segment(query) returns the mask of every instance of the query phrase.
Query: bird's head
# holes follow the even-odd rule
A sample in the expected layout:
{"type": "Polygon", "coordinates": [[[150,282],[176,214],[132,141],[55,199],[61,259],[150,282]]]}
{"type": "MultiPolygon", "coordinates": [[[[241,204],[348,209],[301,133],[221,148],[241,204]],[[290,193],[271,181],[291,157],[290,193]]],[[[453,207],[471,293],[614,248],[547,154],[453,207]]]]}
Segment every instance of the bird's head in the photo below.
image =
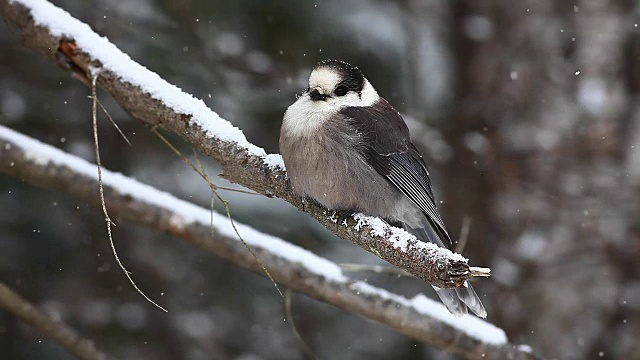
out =
{"type": "Polygon", "coordinates": [[[369,106],[377,100],[378,96],[375,90],[364,76],[360,69],[345,62],[336,60],[325,60],[315,65],[311,73],[309,80],[309,86],[306,90],[303,96],[307,96],[319,106],[338,109],[348,106],[369,106]]]}

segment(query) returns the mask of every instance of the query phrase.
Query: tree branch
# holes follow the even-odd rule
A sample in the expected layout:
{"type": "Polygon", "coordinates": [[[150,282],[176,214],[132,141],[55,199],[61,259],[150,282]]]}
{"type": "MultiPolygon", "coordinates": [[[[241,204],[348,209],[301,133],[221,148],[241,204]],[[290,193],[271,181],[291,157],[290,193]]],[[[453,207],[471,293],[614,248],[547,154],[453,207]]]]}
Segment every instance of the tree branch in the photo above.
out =
{"type": "MultiPolygon", "coordinates": [[[[337,265],[296,246],[236,223],[239,231],[254,250],[276,281],[296,291],[362,316],[382,323],[411,338],[472,359],[535,359],[534,355],[508,343],[503,331],[474,316],[455,318],[439,303],[420,295],[410,299],[379,289],[360,281],[354,281],[345,276],[337,265]]],[[[261,267],[238,239],[225,216],[217,216],[212,230],[210,226],[210,210],[196,206],[119,174],[103,170],[103,180],[106,202],[112,216],[171,234],[252,271],[264,275],[261,267]]],[[[0,173],[6,173],[38,186],[66,193],[78,200],[99,208],[98,183],[95,165],[0,126],[0,173]]]]}
{"type": "Polygon", "coordinates": [[[87,360],[106,360],[107,356],[95,348],[93,342],[83,338],[72,329],[67,326],[63,323],[54,320],[49,316],[42,312],[2,282],[0,282],[0,306],[9,312],[13,314],[46,336],[58,342],[74,355],[80,359],[87,360]]]}
{"type": "MultiPolygon", "coordinates": [[[[336,221],[331,211],[313,203],[304,203],[292,192],[279,156],[266,155],[263,150],[248,142],[242,133],[208,109],[204,103],[190,96],[133,61],[105,39],[98,36],[87,26],[44,0],[0,0],[0,15],[19,28],[25,45],[44,55],[87,84],[93,69],[100,69],[99,86],[111,94],[127,112],[147,125],[164,129],[175,133],[223,165],[225,178],[268,196],[278,196],[309,213],[338,236],[349,240],[417,277],[441,287],[460,287],[470,277],[487,274],[470,270],[466,259],[447,250],[417,241],[403,231],[380,223],[377,219],[361,216],[336,221]]],[[[348,279],[336,265],[293,246],[243,226],[242,231],[275,280],[297,291],[385,324],[408,336],[469,358],[530,359],[536,357],[527,351],[507,343],[502,331],[474,317],[453,318],[442,306],[421,296],[410,299],[348,279]],[[285,247],[288,251],[276,251],[276,247],[285,247]],[[266,243],[278,244],[270,247],[266,243]]],[[[209,211],[172,198],[183,207],[164,207],[149,200],[148,191],[166,200],[169,195],[110,173],[109,178],[119,179],[114,183],[105,183],[107,205],[115,216],[175,235],[237,264],[262,274],[262,269],[232,233],[218,225],[212,235],[208,223],[209,211]],[[126,187],[116,186],[119,181],[126,182],[126,187]],[[200,219],[192,213],[202,214],[200,219]]],[[[46,157],[46,152],[33,157],[33,148],[6,137],[0,140],[0,171],[17,176],[33,184],[65,192],[98,207],[95,167],[85,163],[83,172],[69,163],[60,163],[46,157]]]]}
{"type": "Polygon", "coordinates": [[[404,231],[387,225],[374,218],[366,217],[337,219],[332,216],[333,212],[313,202],[302,203],[301,198],[293,193],[278,155],[266,155],[263,150],[248,142],[242,133],[209,109],[203,102],[195,99],[132,60],[104,38],[97,35],[85,24],[73,18],[67,13],[43,0],[0,0],[0,15],[20,29],[24,44],[44,55],[88,84],[92,69],[100,69],[99,86],[111,94],[130,115],[150,126],[162,128],[178,135],[202,152],[219,162],[223,167],[223,177],[267,196],[277,196],[307,212],[339,237],[346,239],[417,277],[441,288],[463,287],[465,282],[475,275],[487,276],[486,272],[471,271],[466,258],[432,244],[419,241],[404,231]]]}

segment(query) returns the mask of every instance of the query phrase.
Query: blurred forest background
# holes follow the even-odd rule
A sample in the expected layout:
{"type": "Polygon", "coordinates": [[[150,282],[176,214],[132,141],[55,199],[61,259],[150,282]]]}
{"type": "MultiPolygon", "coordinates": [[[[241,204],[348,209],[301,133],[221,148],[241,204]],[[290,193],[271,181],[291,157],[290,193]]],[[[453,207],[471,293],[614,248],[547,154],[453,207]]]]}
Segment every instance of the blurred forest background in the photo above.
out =
{"type": "MultiPolygon", "coordinates": [[[[244,130],[249,140],[271,152],[278,152],[278,133],[283,112],[305,86],[311,66],[321,59],[336,58],[358,65],[373,84],[407,119],[415,142],[427,160],[439,205],[454,239],[467,218],[471,222],[468,244],[462,253],[475,265],[491,266],[493,277],[473,283],[489,311],[488,320],[505,329],[512,342],[529,344],[542,356],[561,359],[640,359],[640,196],[640,108],[637,101],[640,89],[640,2],[616,0],[537,1],[441,0],[368,1],[56,0],[52,1],[89,25],[139,62],[205,102],[223,117],[244,130]]],[[[119,221],[114,234],[119,254],[141,288],[171,311],[166,315],[142,299],[118,269],[110,250],[101,212],[57,193],[36,188],[0,175],[0,278],[26,297],[97,342],[98,346],[121,359],[299,359],[305,356],[285,321],[282,300],[267,279],[236,267],[178,240],[119,221]]],[[[0,123],[93,162],[89,93],[86,87],[21,45],[15,30],[0,21],[0,123]]],[[[449,355],[399,335],[378,324],[297,294],[293,298],[293,313],[300,332],[322,359],[450,359],[449,355]]],[[[104,167],[127,174],[206,207],[210,202],[209,187],[146,128],[123,112],[104,92],[101,99],[134,145],[130,148],[107,121],[101,124],[101,147],[104,167]]],[[[281,201],[253,195],[225,193],[236,219],[309,249],[339,263],[379,264],[382,260],[332,235],[305,214],[281,201]]],[[[0,311],[0,354],[3,359],[70,359],[68,352],[6,313],[0,311]]],[[[353,275],[407,296],[433,291],[419,280],[364,273],[353,275]]],[[[215,162],[206,163],[210,174],[219,172],[215,162]]],[[[173,142],[188,153],[190,149],[173,137],[173,142]]]]}

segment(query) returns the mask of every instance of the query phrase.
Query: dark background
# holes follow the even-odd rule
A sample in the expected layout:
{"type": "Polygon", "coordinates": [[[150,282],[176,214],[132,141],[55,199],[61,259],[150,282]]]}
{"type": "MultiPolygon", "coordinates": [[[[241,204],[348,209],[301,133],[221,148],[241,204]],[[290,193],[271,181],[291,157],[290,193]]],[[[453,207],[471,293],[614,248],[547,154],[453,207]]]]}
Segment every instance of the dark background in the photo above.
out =
{"type": "MultiPolygon", "coordinates": [[[[637,100],[640,87],[640,5],[632,1],[489,1],[280,1],[56,0],[57,4],[108,38],[132,58],[208,104],[223,117],[244,130],[249,140],[275,153],[282,113],[304,87],[312,64],[329,57],[358,64],[375,88],[405,116],[413,137],[429,165],[439,206],[454,239],[458,237],[465,218],[471,221],[469,240],[463,252],[473,264],[491,266],[494,276],[473,283],[490,313],[488,320],[505,329],[512,342],[529,344],[542,356],[563,359],[640,359],[640,238],[639,186],[640,182],[640,114],[637,100]]],[[[167,236],[119,221],[114,234],[119,255],[143,290],[171,311],[166,315],[142,299],[129,284],[111,255],[101,212],[59,194],[25,185],[18,179],[0,176],[0,279],[57,318],[73,326],[107,352],[121,359],[300,359],[305,355],[284,320],[283,302],[268,280],[167,236]]],[[[0,123],[93,162],[89,92],[86,87],[21,45],[15,30],[0,21],[0,123]]],[[[296,294],[292,306],[299,331],[322,359],[447,359],[452,357],[399,335],[378,324],[296,294]]],[[[100,93],[102,101],[134,144],[130,148],[107,121],[100,124],[103,165],[207,207],[211,197],[207,185],[141,124],[130,119],[107,94],[100,93]]],[[[280,200],[227,192],[235,219],[300,245],[337,262],[377,264],[382,261],[327,232],[312,219],[280,200]]],[[[68,352],[6,313],[0,311],[0,356],[4,359],[70,359],[68,352]]],[[[433,292],[421,281],[365,273],[356,275],[405,296],[433,292]]],[[[219,172],[217,164],[206,162],[210,174],[219,172]]],[[[171,138],[186,153],[190,148],[171,138]]]]}

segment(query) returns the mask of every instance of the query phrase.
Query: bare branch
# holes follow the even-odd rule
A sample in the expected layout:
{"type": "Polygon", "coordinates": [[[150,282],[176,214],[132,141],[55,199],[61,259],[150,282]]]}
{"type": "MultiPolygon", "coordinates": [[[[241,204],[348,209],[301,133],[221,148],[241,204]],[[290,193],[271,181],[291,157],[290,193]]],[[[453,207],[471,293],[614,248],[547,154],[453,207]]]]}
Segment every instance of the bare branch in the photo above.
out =
{"type": "Polygon", "coordinates": [[[34,328],[41,333],[59,343],[79,359],[88,360],[106,360],[107,356],[95,348],[92,341],[83,338],[72,329],[63,323],[54,320],[16,293],[4,283],[0,282],[0,306],[34,328]]]}
{"type": "MultiPolygon", "coordinates": [[[[119,257],[114,244],[112,233],[112,226],[116,227],[116,225],[109,216],[104,198],[104,194],[102,178],[102,167],[100,154],[97,119],[97,104],[98,102],[96,88],[96,81],[99,76],[99,71],[97,71],[92,75],[91,84],[92,116],[93,136],[95,151],[101,206],[106,224],[107,233],[113,255],[118,265],[136,291],[141,295],[149,302],[166,313],[168,311],[148,297],[138,286],[132,278],[132,273],[125,268],[119,257]]],[[[115,127],[119,129],[108,114],[115,127]]]]}
{"type": "Polygon", "coordinates": [[[293,317],[292,308],[292,293],[291,289],[287,289],[285,293],[285,309],[286,319],[288,322],[291,330],[294,335],[303,348],[308,357],[314,360],[320,360],[308,344],[307,344],[298,331],[293,317]]]}
{"type": "MultiPolygon", "coordinates": [[[[506,342],[505,332],[474,316],[455,317],[447,312],[443,305],[419,295],[411,300],[359,281],[354,281],[345,276],[336,264],[283,241],[258,232],[236,222],[238,229],[276,281],[293,290],[386,325],[407,336],[471,359],[535,359],[534,355],[506,342]]],[[[133,180],[103,169],[103,180],[105,200],[113,217],[125,220],[173,235],[263,276],[262,267],[237,238],[226,218],[220,218],[212,228],[209,222],[210,210],[193,205],[133,180]]],[[[94,165],[0,126],[0,172],[14,176],[34,185],[66,193],[79,201],[100,208],[101,202],[97,194],[99,185],[94,165]]]]}
{"type": "Polygon", "coordinates": [[[357,220],[353,218],[337,219],[331,216],[332,212],[316,203],[307,201],[303,206],[302,199],[294,194],[282,168],[271,164],[263,150],[245,140],[239,131],[211,111],[204,105],[133,61],[107,41],[93,32],[85,25],[43,0],[0,0],[0,15],[20,29],[25,45],[46,56],[66,70],[71,71],[86,84],[90,84],[90,68],[100,69],[101,75],[97,85],[111,94],[122,107],[135,118],[153,127],[159,127],[178,135],[202,152],[219,162],[223,167],[223,177],[264,195],[280,197],[308,213],[341,238],[346,239],[417,277],[441,288],[461,287],[475,274],[470,271],[467,259],[432,244],[419,241],[402,230],[385,225],[376,225],[364,217],[357,220]],[[39,12],[57,13],[35,21],[28,5],[38,4],[39,12]],[[56,21],[55,31],[50,30],[46,25],[46,21],[56,21]],[[403,242],[393,241],[402,238],[403,242]]]}
{"type": "Polygon", "coordinates": [[[195,148],[193,151],[198,167],[197,167],[189,160],[174,146],[161,134],[155,128],[151,131],[159,138],[179,157],[186,163],[202,178],[206,181],[215,197],[212,197],[211,202],[211,227],[213,232],[214,199],[218,198],[222,203],[225,208],[226,214],[238,238],[246,248],[254,257],[267,276],[273,284],[280,296],[284,298],[284,296],[277,284],[273,279],[268,270],[261,262],[258,256],[257,256],[246,242],[238,231],[231,214],[229,204],[227,200],[221,197],[217,190],[218,186],[213,183],[209,177],[204,167],[198,157],[195,148]]]}
{"type": "MultiPolygon", "coordinates": [[[[459,287],[476,274],[489,274],[483,269],[475,267],[473,272],[463,257],[404,236],[400,230],[376,223],[376,219],[360,216],[336,220],[330,211],[314,203],[305,203],[292,192],[284,170],[270,161],[275,158],[244,139],[241,133],[197,101],[133,61],[86,26],[43,0],[0,0],[0,16],[20,28],[24,44],[44,55],[87,85],[91,83],[90,68],[100,69],[101,75],[97,85],[111,94],[128,113],[152,127],[159,127],[177,134],[201,151],[222,164],[225,178],[268,196],[278,196],[309,213],[337,235],[349,240],[417,277],[441,287],[459,287]],[[234,136],[221,132],[217,128],[231,129],[234,136]],[[47,21],[55,21],[57,26],[47,26],[47,21]]],[[[363,282],[354,282],[344,276],[336,265],[316,256],[313,260],[331,268],[333,273],[318,269],[257,242],[253,237],[262,235],[243,226],[241,230],[275,280],[292,289],[385,324],[408,336],[469,358],[530,359],[535,356],[508,343],[502,331],[479,319],[469,316],[458,319],[447,313],[442,306],[421,296],[410,299],[375,288],[363,282]],[[486,333],[503,335],[491,338],[486,333]]],[[[138,193],[130,192],[107,181],[105,185],[105,200],[114,216],[175,235],[241,266],[262,274],[260,265],[230,232],[218,228],[211,233],[208,209],[199,209],[198,214],[204,212],[206,221],[187,219],[184,212],[161,206],[138,193]]],[[[95,168],[86,173],[70,165],[34,157],[32,148],[26,148],[8,138],[0,139],[0,170],[34,184],[68,193],[76,198],[99,207],[98,180],[94,176],[95,168]]]]}

